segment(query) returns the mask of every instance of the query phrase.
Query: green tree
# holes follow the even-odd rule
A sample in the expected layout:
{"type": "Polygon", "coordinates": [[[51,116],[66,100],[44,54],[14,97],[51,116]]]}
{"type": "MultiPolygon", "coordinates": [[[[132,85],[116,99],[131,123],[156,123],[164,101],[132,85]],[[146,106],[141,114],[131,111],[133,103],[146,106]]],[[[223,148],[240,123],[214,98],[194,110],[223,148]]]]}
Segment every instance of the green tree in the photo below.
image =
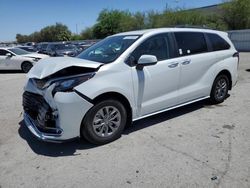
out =
{"type": "Polygon", "coordinates": [[[151,12],[148,14],[149,26],[152,27],[169,27],[181,25],[199,25],[201,26],[206,24],[206,17],[201,14],[197,12],[184,10],[178,10],[168,9],[161,13],[157,13],[151,12]]]}
{"type": "Polygon", "coordinates": [[[228,25],[224,22],[220,15],[213,14],[211,15],[207,15],[206,20],[206,26],[213,29],[223,30],[227,30],[228,29],[228,25]]]}
{"type": "Polygon", "coordinates": [[[39,32],[35,32],[30,35],[29,36],[29,41],[36,42],[40,42],[42,40],[40,36],[40,33],[39,32]]]}
{"type": "Polygon", "coordinates": [[[70,40],[74,41],[81,40],[82,40],[82,36],[78,34],[72,34],[70,40]]]}
{"type": "Polygon", "coordinates": [[[143,12],[137,12],[133,15],[134,19],[135,29],[144,29],[145,27],[146,18],[146,14],[143,12]]]}
{"type": "Polygon", "coordinates": [[[89,27],[87,28],[86,28],[82,31],[80,35],[82,36],[80,37],[84,40],[89,39],[95,39],[93,32],[93,28],[89,27]]]}
{"type": "Polygon", "coordinates": [[[18,43],[23,43],[28,42],[28,36],[26,35],[16,34],[16,39],[18,43]]]}
{"type": "Polygon", "coordinates": [[[145,22],[145,28],[152,28],[159,27],[159,24],[158,23],[160,19],[161,15],[161,14],[155,11],[150,11],[146,13],[145,22]]]}
{"type": "Polygon", "coordinates": [[[60,23],[56,23],[56,25],[48,26],[42,29],[40,32],[41,37],[42,41],[52,42],[57,41],[66,41],[70,40],[71,36],[71,32],[69,30],[67,26],[60,23]]]}
{"type": "Polygon", "coordinates": [[[112,10],[110,11],[106,9],[102,11],[101,11],[98,17],[97,22],[94,26],[93,29],[93,33],[96,38],[103,38],[107,36],[112,35],[118,32],[116,31],[118,30],[121,18],[121,12],[117,10],[112,10]]]}
{"type": "Polygon", "coordinates": [[[56,24],[53,29],[54,29],[55,39],[55,41],[69,41],[71,37],[71,33],[66,25],[64,25],[60,23],[56,23],[56,24]]]}
{"type": "Polygon", "coordinates": [[[223,18],[224,22],[228,25],[228,28],[233,30],[236,29],[246,29],[250,27],[250,0],[231,0],[226,2],[223,6],[223,12],[224,10],[223,18]]]}
{"type": "Polygon", "coordinates": [[[60,23],[56,23],[55,25],[48,26],[42,29],[38,32],[35,32],[29,35],[24,35],[18,34],[16,35],[16,39],[18,43],[33,42],[41,42],[48,41],[46,42],[61,41],[67,41],[71,39],[71,33],[66,25],[64,25],[60,23]]]}
{"type": "Polygon", "coordinates": [[[121,11],[120,14],[120,19],[118,24],[118,28],[115,30],[117,34],[117,32],[123,32],[137,29],[136,21],[135,18],[132,13],[131,13],[127,11],[121,11]]]}
{"type": "Polygon", "coordinates": [[[95,38],[103,38],[107,36],[112,35],[119,32],[127,31],[132,30],[137,28],[136,20],[134,16],[129,12],[127,11],[111,10],[103,9],[105,10],[101,11],[98,17],[97,22],[93,27],[93,34],[95,38]]]}

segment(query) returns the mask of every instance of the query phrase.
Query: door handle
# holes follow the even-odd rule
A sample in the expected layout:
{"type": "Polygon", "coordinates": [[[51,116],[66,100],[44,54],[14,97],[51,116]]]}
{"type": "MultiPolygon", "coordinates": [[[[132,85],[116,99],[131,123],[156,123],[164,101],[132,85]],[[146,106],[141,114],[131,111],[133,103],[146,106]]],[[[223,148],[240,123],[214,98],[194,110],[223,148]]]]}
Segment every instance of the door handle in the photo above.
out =
{"type": "Polygon", "coordinates": [[[187,65],[191,63],[191,60],[184,60],[182,63],[182,65],[187,65]]]}
{"type": "Polygon", "coordinates": [[[170,68],[174,68],[177,67],[179,63],[173,63],[167,66],[170,68]]]}

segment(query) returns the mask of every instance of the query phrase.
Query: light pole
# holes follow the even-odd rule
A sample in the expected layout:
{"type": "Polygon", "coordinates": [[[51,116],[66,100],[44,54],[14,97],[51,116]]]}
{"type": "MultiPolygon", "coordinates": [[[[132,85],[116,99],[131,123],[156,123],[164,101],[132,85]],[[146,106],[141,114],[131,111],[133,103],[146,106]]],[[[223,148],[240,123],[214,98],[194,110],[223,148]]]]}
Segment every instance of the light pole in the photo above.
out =
{"type": "Polygon", "coordinates": [[[76,33],[78,36],[78,24],[76,24],[76,33]]]}

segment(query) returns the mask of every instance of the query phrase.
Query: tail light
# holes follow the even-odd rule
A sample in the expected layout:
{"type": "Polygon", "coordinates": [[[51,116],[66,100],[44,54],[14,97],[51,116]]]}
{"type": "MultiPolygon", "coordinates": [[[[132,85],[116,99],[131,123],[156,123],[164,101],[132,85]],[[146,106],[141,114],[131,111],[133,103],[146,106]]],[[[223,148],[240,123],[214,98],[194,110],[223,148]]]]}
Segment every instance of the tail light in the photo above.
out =
{"type": "Polygon", "coordinates": [[[239,66],[239,52],[237,52],[233,54],[233,57],[237,57],[238,59],[238,65],[237,69],[239,66]]]}

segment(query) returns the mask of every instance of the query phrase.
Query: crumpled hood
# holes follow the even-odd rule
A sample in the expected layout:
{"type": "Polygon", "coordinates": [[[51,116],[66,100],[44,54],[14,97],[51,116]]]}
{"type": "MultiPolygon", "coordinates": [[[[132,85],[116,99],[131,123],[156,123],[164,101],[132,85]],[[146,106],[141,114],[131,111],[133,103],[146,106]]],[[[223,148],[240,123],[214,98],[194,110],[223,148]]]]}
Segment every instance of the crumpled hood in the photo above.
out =
{"type": "Polygon", "coordinates": [[[22,55],[23,57],[34,58],[42,58],[40,59],[44,58],[48,58],[50,56],[43,54],[34,53],[30,53],[28,54],[22,55]]]}
{"type": "Polygon", "coordinates": [[[69,67],[80,67],[93,68],[95,69],[101,66],[104,63],[100,63],[92,61],[77,58],[65,57],[50,57],[52,58],[48,58],[42,59],[35,64],[32,68],[27,75],[28,78],[33,78],[42,79],[47,77],[59,71],[69,67]]]}

